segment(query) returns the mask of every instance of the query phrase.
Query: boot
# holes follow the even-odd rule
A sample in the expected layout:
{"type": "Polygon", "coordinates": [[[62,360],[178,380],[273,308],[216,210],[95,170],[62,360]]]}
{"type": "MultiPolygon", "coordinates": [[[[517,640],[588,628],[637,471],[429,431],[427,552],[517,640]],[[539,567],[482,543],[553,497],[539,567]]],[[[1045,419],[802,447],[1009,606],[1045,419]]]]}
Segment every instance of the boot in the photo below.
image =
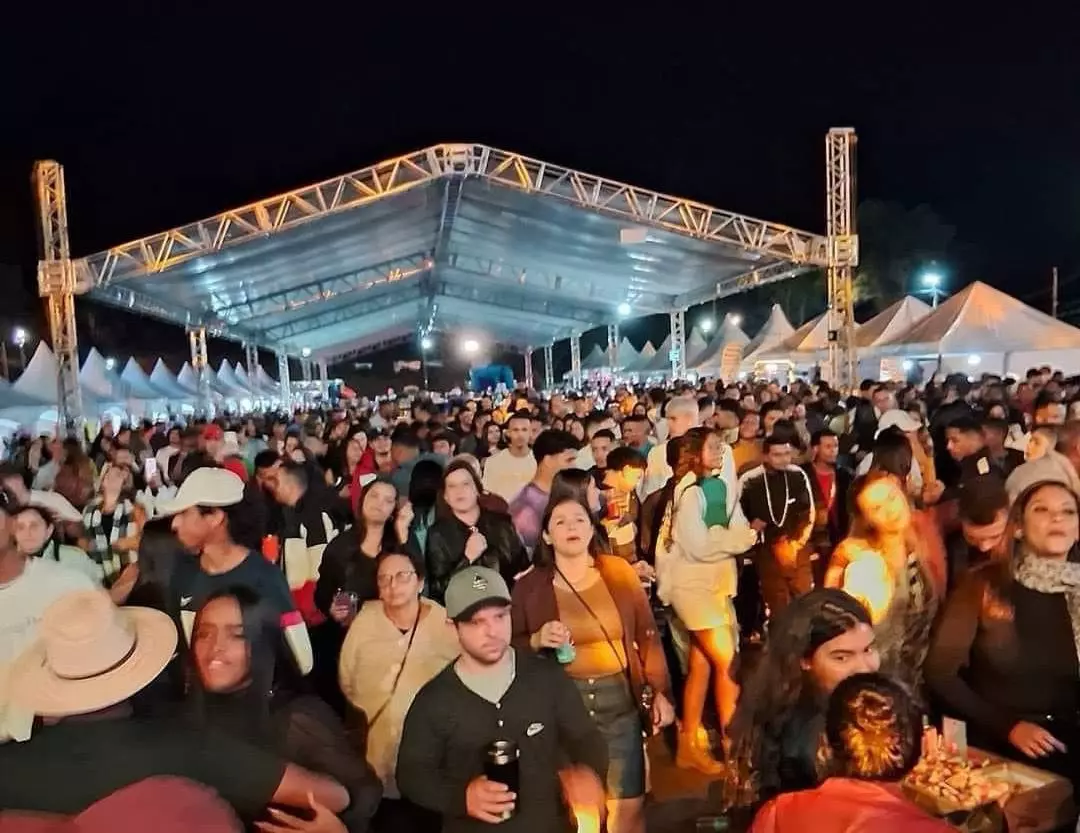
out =
{"type": "Polygon", "coordinates": [[[708,776],[715,777],[723,775],[725,771],[725,766],[714,758],[709,747],[708,736],[703,727],[699,727],[696,731],[681,730],[678,736],[677,751],[675,761],[677,767],[685,769],[695,769],[708,776]]]}

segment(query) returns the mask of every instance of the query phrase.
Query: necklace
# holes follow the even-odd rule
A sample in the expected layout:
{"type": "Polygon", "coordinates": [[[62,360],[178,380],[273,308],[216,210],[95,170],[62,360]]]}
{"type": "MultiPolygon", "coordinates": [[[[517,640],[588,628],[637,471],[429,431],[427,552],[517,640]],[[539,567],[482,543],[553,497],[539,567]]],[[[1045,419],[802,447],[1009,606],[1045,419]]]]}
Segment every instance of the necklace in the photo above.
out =
{"type": "Polygon", "coordinates": [[[779,519],[776,518],[771,497],[771,493],[768,480],[766,475],[765,482],[765,490],[769,515],[773,525],[778,528],[782,529],[787,516],[790,503],[790,488],[786,471],[781,471],[784,483],[784,503],[783,510],[779,519]]]}

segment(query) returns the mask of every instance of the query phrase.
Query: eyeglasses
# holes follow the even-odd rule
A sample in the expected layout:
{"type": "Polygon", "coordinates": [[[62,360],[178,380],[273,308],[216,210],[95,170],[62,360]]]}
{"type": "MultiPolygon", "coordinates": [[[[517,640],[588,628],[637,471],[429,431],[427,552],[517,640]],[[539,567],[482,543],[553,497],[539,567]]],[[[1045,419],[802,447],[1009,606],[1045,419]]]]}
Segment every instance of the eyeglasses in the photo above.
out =
{"type": "Polygon", "coordinates": [[[399,571],[393,574],[379,575],[377,578],[377,585],[380,587],[389,587],[395,584],[403,584],[409,581],[410,578],[417,575],[415,570],[399,571]]]}

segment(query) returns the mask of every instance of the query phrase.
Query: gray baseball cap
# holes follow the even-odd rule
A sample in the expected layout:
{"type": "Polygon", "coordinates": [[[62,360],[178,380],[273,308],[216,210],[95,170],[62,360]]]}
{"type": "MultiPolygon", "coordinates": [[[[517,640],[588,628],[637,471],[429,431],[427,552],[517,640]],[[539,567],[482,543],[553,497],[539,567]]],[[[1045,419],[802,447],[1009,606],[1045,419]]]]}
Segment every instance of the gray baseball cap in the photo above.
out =
{"type": "Polygon", "coordinates": [[[480,607],[499,605],[510,605],[511,597],[507,584],[498,572],[489,568],[478,566],[471,566],[454,574],[446,588],[445,597],[445,607],[448,617],[455,621],[468,620],[480,607]]]}

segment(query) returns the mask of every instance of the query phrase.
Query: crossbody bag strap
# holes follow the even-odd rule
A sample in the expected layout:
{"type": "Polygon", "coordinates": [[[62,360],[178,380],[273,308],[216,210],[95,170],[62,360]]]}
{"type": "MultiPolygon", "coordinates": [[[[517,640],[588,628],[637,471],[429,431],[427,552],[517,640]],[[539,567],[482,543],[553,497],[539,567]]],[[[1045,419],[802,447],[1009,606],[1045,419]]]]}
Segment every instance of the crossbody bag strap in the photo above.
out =
{"type": "MultiPolygon", "coordinates": [[[[628,660],[624,662],[623,658],[615,645],[601,619],[573,585],[568,580],[556,564],[554,568],[558,575],[567,586],[591,618],[596,622],[605,640],[614,653],[622,671],[626,677],[632,696],[634,695],[634,686],[628,660]]],[[[604,580],[601,573],[600,580],[604,580]]]]}
{"type": "Polygon", "coordinates": [[[407,659],[414,641],[423,609],[423,603],[421,602],[415,620],[411,629],[405,652],[400,663],[391,687],[390,692],[385,701],[368,721],[368,729],[375,724],[378,719],[385,711],[392,700],[404,671],[407,659]]]}

